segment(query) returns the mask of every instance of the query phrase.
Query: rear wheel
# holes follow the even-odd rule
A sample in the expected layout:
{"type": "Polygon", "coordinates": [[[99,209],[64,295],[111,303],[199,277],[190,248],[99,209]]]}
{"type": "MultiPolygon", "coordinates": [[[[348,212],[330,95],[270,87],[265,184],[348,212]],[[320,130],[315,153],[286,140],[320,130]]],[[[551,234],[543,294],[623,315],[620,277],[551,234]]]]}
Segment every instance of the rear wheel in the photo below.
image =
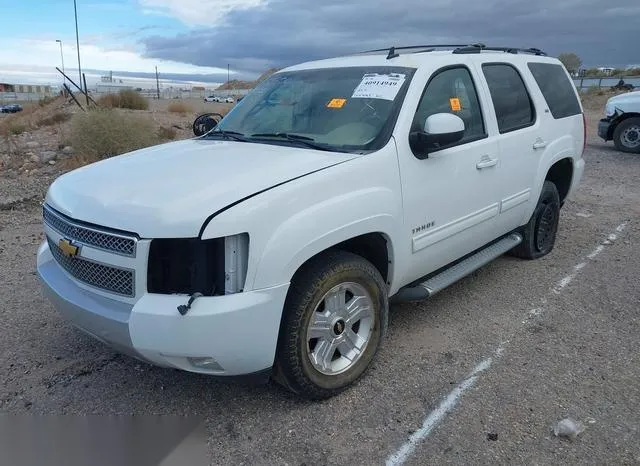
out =
{"type": "Polygon", "coordinates": [[[522,258],[529,259],[535,259],[543,256],[551,252],[555,244],[559,221],[560,211],[560,201],[557,189],[553,182],[546,180],[543,185],[542,191],[537,205],[528,223],[524,226],[520,232],[523,237],[523,241],[515,248],[511,252],[512,255],[522,258]]]}
{"type": "Polygon", "coordinates": [[[311,399],[324,399],[338,394],[362,376],[369,366],[379,347],[387,326],[388,302],[385,282],[378,271],[371,263],[359,256],[345,251],[331,251],[312,260],[294,277],[286,302],[281,326],[275,365],[275,379],[294,392],[311,399]]]}
{"type": "Polygon", "coordinates": [[[640,118],[635,117],[633,118],[628,118],[619,123],[616,127],[613,134],[613,141],[616,148],[621,151],[631,153],[640,153],[640,118]]]}

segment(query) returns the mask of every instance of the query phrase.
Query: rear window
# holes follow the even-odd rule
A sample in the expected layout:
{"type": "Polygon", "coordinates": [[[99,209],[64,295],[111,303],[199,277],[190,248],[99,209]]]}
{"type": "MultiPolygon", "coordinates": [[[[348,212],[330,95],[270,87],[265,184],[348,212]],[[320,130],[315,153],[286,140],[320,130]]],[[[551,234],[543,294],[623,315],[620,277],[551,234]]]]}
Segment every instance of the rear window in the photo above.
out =
{"type": "Polygon", "coordinates": [[[512,66],[508,64],[483,64],[482,68],[488,85],[495,110],[500,134],[524,128],[533,124],[535,120],[535,111],[526,87],[518,71],[512,66]]]}
{"type": "Polygon", "coordinates": [[[528,66],[538,85],[554,118],[559,119],[574,115],[581,114],[580,106],[574,91],[574,87],[561,66],[556,64],[546,63],[529,63],[528,66]]]}

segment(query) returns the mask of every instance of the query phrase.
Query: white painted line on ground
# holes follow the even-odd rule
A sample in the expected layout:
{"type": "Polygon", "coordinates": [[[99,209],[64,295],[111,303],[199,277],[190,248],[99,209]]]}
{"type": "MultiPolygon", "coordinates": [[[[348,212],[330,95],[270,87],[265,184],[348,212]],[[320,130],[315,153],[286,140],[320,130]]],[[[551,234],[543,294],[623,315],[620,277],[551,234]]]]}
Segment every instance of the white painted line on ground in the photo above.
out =
{"type": "MultiPolygon", "coordinates": [[[[495,358],[501,357],[509,340],[501,343],[495,351],[493,356],[483,360],[469,373],[467,377],[446,396],[439,406],[428,414],[423,423],[396,452],[389,456],[386,461],[386,466],[398,466],[404,463],[415,450],[419,442],[427,438],[430,434],[458,404],[463,394],[473,386],[479,378],[480,374],[490,368],[495,358]]],[[[581,262],[573,267],[574,272],[560,280],[553,289],[554,293],[559,294],[577,275],[589,262],[581,262]]],[[[542,308],[536,308],[528,311],[528,317],[523,323],[524,325],[528,319],[539,317],[543,312],[542,308]]],[[[591,260],[604,250],[604,246],[600,245],[586,257],[591,260]]],[[[626,226],[626,222],[616,227],[616,232],[621,233],[626,226]]],[[[610,234],[603,244],[610,244],[611,236],[615,238],[616,234],[610,234]]],[[[546,304],[546,298],[542,297],[542,302],[546,304]]]]}
{"type": "Polygon", "coordinates": [[[593,259],[601,252],[604,250],[604,246],[602,245],[598,245],[596,249],[591,253],[588,256],[587,254],[587,258],[592,260],[593,259]]]}
{"type": "MultiPolygon", "coordinates": [[[[465,380],[455,387],[440,404],[437,408],[430,413],[424,421],[421,427],[413,433],[400,449],[390,456],[386,462],[386,466],[396,466],[404,463],[413,452],[419,442],[428,436],[431,432],[458,403],[464,392],[471,388],[478,379],[480,373],[487,370],[491,365],[493,361],[493,357],[489,357],[480,362],[468,375],[465,380]]],[[[505,349],[500,345],[496,351],[494,357],[500,357],[505,349]]]]}
{"type": "MultiPolygon", "coordinates": [[[[556,294],[560,294],[564,288],[574,280],[578,274],[587,264],[587,262],[582,262],[574,266],[574,272],[561,279],[551,290],[556,294]]],[[[588,260],[592,260],[605,249],[603,245],[609,245],[616,241],[617,237],[616,233],[610,233],[602,244],[597,246],[596,249],[586,256],[588,260]]],[[[625,222],[616,227],[615,231],[619,233],[623,231],[627,224],[625,222]]]]}

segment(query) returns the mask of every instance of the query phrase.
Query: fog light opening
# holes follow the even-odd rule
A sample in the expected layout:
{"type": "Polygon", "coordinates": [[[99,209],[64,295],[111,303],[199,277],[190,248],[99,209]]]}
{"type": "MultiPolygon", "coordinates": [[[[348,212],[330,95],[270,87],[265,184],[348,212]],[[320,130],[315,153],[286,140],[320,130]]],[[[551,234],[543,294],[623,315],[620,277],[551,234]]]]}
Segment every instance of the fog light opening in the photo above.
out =
{"type": "Polygon", "coordinates": [[[219,371],[221,372],[225,370],[218,363],[214,358],[210,357],[188,357],[187,359],[190,364],[194,367],[200,369],[219,371]]]}

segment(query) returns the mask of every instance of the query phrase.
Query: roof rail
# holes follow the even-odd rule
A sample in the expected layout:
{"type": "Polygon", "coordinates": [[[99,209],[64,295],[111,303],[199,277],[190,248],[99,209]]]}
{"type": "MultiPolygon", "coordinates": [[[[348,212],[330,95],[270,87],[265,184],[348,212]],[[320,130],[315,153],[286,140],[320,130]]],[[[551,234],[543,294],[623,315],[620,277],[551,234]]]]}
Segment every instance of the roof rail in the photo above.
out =
{"type": "Polygon", "coordinates": [[[410,53],[421,53],[434,51],[436,49],[453,49],[452,53],[459,54],[481,53],[483,51],[501,51],[514,54],[521,53],[529,53],[541,56],[546,56],[546,53],[539,49],[535,48],[528,48],[526,49],[514,47],[489,47],[481,43],[475,43],[473,44],[439,44],[419,45],[395,47],[395,46],[358,52],[360,54],[379,52],[387,52],[387,59],[398,57],[400,55],[397,51],[413,51],[410,53]]]}
{"type": "Polygon", "coordinates": [[[508,53],[516,54],[521,53],[527,53],[534,54],[540,56],[546,56],[546,53],[539,49],[535,48],[528,48],[526,49],[514,47],[488,47],[481,44],[474,44],[474,45],[458,48],[453,51],[454,54],[463,54],[480,53],[483,51],[502,51],[508,53]]]}
{"type": "Polygon", "coordinates": [[[394,58],[400,55],[396,51],[405,50],[409,51],[412,50],[416,51],[412,53],[427,52],[432,51],[438,48],[445,48],[454,49],[466,47],[479,46],[485,46],[482,44],[430,44],[428,45],[415,45],[411,46],[389,47],[378,49],[368,50],[357,53],[360,54],[379,52],[388,52],[387,59],[394,58]],[[418,50],[423,49],[425,50],[418,50]]]}

